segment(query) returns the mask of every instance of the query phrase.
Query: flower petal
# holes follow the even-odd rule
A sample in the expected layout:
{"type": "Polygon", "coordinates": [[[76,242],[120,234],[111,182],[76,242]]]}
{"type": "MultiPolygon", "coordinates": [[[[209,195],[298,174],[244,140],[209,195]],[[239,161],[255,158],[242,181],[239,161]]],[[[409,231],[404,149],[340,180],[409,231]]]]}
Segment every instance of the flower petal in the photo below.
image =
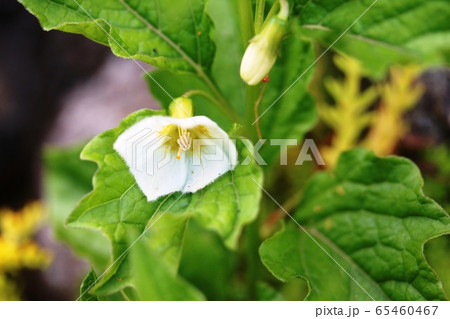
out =
{"type": "Polygon", "coordinates": [[[237,163],[237,152],[235,144],[230,139],[227,133],[222,130],[215,122],[204,116],[198,116],[191,118],[197,123],[197,127],[199,126],[206,129],[202,134],[202,130],[197,132],[196,127],[191,128],[198,138],[193,141],[192,149],[192,157],[188,158],[190,170],[187,177],[187,182],[183,190],[185,192],[195,192],[209,184],[222,175],[235,167],[237,163]]]}
{"type": "Polygon", "coordinates": [[[163,128],[172,123],[172,118],[161,116],[154,116],[145,119],[137,123],[125,131],[119,136],[114,144],[114,148],[121,156],[125,161],[140,188],[146,196],[148,201],[156,200],[159,197],[177,191],[181,191],[186,183],[186,178],[188,170],[186,157],[184,153],[179,161],[175,157],[169,143],[170,137],[159,134],[163,128]]]}
{"type": "Polygon", "coordinates": [[[187,192],[194,192],[204,187],[234,167],[237,163],[237,151],[235,146],[228,136],[215,122],[204,116],[199,116],[181,119],[164,116],[154,116],[145,119],[135,124],[126,130],[119,136],[114,144],[114,148],[125,161],[140,188],[146,196],[148,201],[152,201],[161,196],[178,191],[187,192]],[[161,134],[167,126],[171,124],[191,131],[195,137],[191,150],[181,153],[180,159],[176,159],[176,153],[172,147],[173,143],[172,137],[161,134]]]}
{"type": "Polygon", "coordinates": [[[201,139],[197,140],[194,140],[194,149],[192,157],[189,157],[189,166],[190,170],[188,174],[187,182],[182,192],[195,192],[200,189],[211,183],[219,177],[229,171],[233,169],[236,164],[237,156],[236,148],[233,142],[229,139],[201,139]]]}

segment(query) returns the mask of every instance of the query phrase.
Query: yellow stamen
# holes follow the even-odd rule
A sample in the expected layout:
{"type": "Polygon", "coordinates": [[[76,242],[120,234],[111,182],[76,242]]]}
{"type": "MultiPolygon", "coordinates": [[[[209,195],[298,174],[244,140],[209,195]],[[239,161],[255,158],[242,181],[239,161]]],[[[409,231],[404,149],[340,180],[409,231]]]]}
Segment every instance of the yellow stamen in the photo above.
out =
{"type": "Polygon", "coordinates": [[[176,160],[177,158],[178,160],[182,157],[181,156],[182,151],[180,147],[176,156],[176,160]]]}

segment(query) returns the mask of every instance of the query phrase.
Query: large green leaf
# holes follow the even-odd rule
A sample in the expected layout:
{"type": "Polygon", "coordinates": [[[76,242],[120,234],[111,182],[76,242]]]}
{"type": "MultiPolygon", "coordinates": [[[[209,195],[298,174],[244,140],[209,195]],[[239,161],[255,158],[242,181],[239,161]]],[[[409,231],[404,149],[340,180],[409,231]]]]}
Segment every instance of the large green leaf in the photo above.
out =
{"type": "Polygon", "coordinates": [[[59,30],[67,32],[82,34],[95,41],[111,47],[112,51],[120,57],[138,59],[161,68],[177,71],[185,71],[199,73],[209,70],[212,63],[214,52],[214,45],[209,36],[211,25],[209,17],[205,13],[207,0],[174,0],[168,1],[146,0],[19,0],[29,11],[38,17],[42,26],[46,30],[59,30]]]}
{"type": "Polygon", "coordinates": [[[299,15],[302,26],[302,35],[317,40],[327,47],[333,43],[337,38],[361,16],[348,32],[334,44],[334,49],[351,55],[365,62],[365,67],[375,75],[382,75],[389,64],[417,61],[432,63],[446,63],[450,62],[450,10],[450,3],[445,0],[379,0],[374,4],[375,0],[294,0],[295,4],[294,12],[299,15]],[[364,14],[363,14],[372,4],[374,5],[364,14]]]}
{"type": "MultiPolygon", "coordinates": [[[[142,234],[150,243],[154,252],[171,267],[173,272],[177,271],[186,226],[189,219],[193,218],[201,225],[216,232],[228,247],[235,248],[242,227],[257,216],[260,191],[253,179],[262,181],[262,174],[259,167],[253,161],[248,165],[239,165],[233,170],[222,176],[213,183],[193,194],[176,193],[163,197],[156,201],[148,202],[136,183],[124,161],[113,148],[113,144],[118,136],[126,129],[144,118],[157,114],[162,115],[163,111],[142,110],[128,116],[117,128],[104,132],[92,140],[84,149],[81,155],[83,159],[96,162],[99,168],[94,178],[94,190],[83,199],[68,218],[68,226],[99,229],[111,240],[113,254],[112,258],[116,261],[104,276],[102,276],[94,288],[98,294],[107,294],[133,284],[135,277],[130,274],[130,266],[127,254],[130,240],[129,234],[142,234]]],[[[238,144],[239,160],[244,158],[251,153],[238,144]]]]}
{"type": "Polygon", "coordinates": [[[228,250],[223,244],[218,235],[201,227],[198,223],[192,220],[189,224],[186,234],[182,257],[180,263],[180,274],[200,289],[204,293],[208,300],[234,300],[237,298],[232,293],[232,289],[235,285],[235,280],[233,280],[233,272],[238,266],[237,252],[228,250]]]}
{"type": "MultiPolygon", "coordinates": [[[[166,268],[172,279],[175,280],[178,269],[184,241],[184,237],[189,220],[188,216],[181,214],[173,214],[166,210],[154,212],[154,217],[150,219],[146,231],[137,232],[127,234],[128,241],[127,247],[119,256],[115,256],[111,269],[103,275],[93,289],[98,296],[108,295],[112,292],[116,292],[126,287],[133,287],[139,290],[138,283],[141,278],[146,275],[139,274],[134,270],[142,261],[141,257],[134,257],[134,262],[128,258],[128,253],[135,254],[135,245],[141,242],[145,242],[145,247],[147,247],[148,253],[158,257],[160,263],[157,267],[162,267],[166,268]]],[[[152,281],[147,282],[148,288],[155,296],[167,294],[163,291],[159,291],[159,288],[165,289],[165,287],[159,287],[152,281]]],[[[148,265],[147,271],[156,275],[153,271],[153,266],[148,265]]],[[[147,294],[148,290],[143,298],[150,298],[147,294]]],[[[113,248],[116,243],[112,242],[113,248]]],[[[142,250],[142,247],[136,250],[142,250]]]]}
{"type": "Polygon", "coordinates": [[[135,284],[140,300],[171,300],[175,301],[186,300],[204,300],[203,294],[183,279],[172,272],[169,265],[165,263],[153,249],[151,241],[141,240],[136,243],[131,252],[133,269],[131,271],[136,279],[135,284]]]}
{"type": "Polygon", "coordinates": [[[231,105],[242,120],[244,119],[246,113],[244,96],[245,88],[245,84],[240,77],[240,65],[244,50],[242,42],[237,11],[237,2],[242,0],[229,0],[225,1],[219,0],[212,0],[209,4],[207,10],[214,22],[215,27],[212,36],[217,48],[217,50],[212,68],[212,74],[217,84],[229,101],[231,105]]]}
{"type": "Polygon", "coordinates": [[[301,202],[293,218],[306,230],[301,230],[290,220],[287,227],[262,244],[260,252],[264,264],[278,279],[285,280],[297,276],[303,277],[308,280],[310,288],[309,300],[414,300],[441,300],[445,299],[441,284],[423,256],[423,245],[427,240],[450,232],[450,218],[441,207],[422,193],[422,179],[416,166],[407,159],[396,157],[380,158],[365,150],[358,149],[342,154],[334,173],[324,172],[315,176],[306,188],[301,202]]]}

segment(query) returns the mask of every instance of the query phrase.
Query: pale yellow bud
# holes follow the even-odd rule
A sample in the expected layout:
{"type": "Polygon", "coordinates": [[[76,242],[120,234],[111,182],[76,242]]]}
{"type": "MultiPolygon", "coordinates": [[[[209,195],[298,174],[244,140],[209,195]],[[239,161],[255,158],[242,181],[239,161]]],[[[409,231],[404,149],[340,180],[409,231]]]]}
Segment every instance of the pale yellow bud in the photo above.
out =
{"type": "Polygon", "coordinates": [[[192,117],[193,115],[193,103],[191,99],[186,97],[181,97],[174,99],[169,106],[169,113],[171,117],[176,118],[185,118],[192,117]]]}
{"type": "Polygon", "coordinates": [[[281,41],[286,33],[287,17],[286,9],[284,8],[278,16],[272,18],[263,28],[260,33],[255,36],[251,41],[245,52],[241,63],[240,72],[241,78],[249,85],[256,85],[268,74],[276,61],[281,41]]]}

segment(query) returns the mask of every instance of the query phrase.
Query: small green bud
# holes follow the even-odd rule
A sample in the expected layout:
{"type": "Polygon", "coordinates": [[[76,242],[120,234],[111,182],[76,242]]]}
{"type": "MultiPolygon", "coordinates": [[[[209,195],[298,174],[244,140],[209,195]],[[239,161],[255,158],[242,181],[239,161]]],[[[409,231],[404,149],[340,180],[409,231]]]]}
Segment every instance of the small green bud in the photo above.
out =
{"type": "Polygon", "coordinates": [[[171,117],[176,118],[185,118],[192,117],[193,115],[193,103],[191,99],[186,97],[179,97],[175,99],[174,99],[169,106],[169,113],[171,117]]]}
{"type": "Polygon", "coordinates": [[[281,42],[286,33],[287,26],[288,8],[286,4],[281,7],[280,13],[276,16],[271,18],[264,26],[260,33],[253,38],[246,50],[241,63],[240,72],[241,78],[249,85],[256,85],[268,74],[276,61],[280,45],[281,42]]]}

